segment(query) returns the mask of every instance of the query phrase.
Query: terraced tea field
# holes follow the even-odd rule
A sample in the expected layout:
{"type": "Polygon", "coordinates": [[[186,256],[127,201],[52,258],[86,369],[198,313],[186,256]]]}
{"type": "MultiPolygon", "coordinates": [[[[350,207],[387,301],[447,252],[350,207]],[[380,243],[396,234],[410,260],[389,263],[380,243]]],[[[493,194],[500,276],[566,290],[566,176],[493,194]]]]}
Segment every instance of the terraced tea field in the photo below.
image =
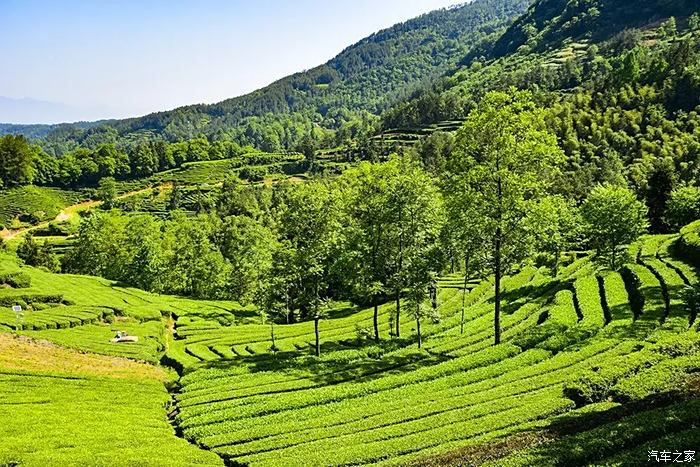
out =
{"type": "Polygon", "coordinates": [[[216,184],[226,179],[229,175],[234,174],[247,178],[240,172],[247,168],[253,167],[264,170],[266,174],[281,173],[289,174],[302,172],[299,165],[303,160],[303,155],[295,153],[261,153],[248,153],[236,158],[228,159],[184,163],[182,167],[153,175],[149,180],[155,184],[167,182],[189,185],[216,184]]]}
{"type": "Polygon", "coordinates": [[[27,308],[21,323],[8,308],[0,308],[0,343],[16,357],[0,357],[0,385],[6,385],[0,408],[13,423],[1,428],[0,460],[32,465],[57,459],[78,462],[95,449],[105,453],[95,458],[98,464],[119,452],[146,465],[200,464],[257,465],[478,465],[630,465],[646,460],[646,450],[665,447],[692,449],[700,446],[698,382],[693,376],[700,368],[700,336],[696,312],[685,307],[684,289],[699,282],[690,258],[700,245],[697,225],[690,225],[680,235],[646,236],[629,247],[631,260],[618,272],[602,268],[585,255],[571,261],[553,278],[545,270],[527,266],[504,280],[502,344],[493,346],[493,288],[490,280],[469,279],[463,298],[464,278],[452,273],[439,280],[437,310],[440,318],[423,323],[424,348],[415,346],[415,323],[405,315],[400,322],[400,337],[395,336],[394,302],[379,306],[380,343],[369,338],[374,311],[339,302],[320,326],[322,357],[313,357],[314,323],[261,324],[254,310],[231,302],[199,301],[151,294],[87,276],[57,275],[18,265],[7,255],[0,263],[6,281],[16,283],[0,290],[0,303],[22,302],[27,308]],[[140,337],[137,344],[113,344],[108,340],[119,329],[140,337]],[[75,442],[67,445],[56,436],[59,429],[75,434],[75,442]],[[178,379],[172,402],[161,381],[178,379]],[[40,419],[40,438],[23,434],[40,419]],[[106,363],[87,365],[82,358],[106,363]],[[51,358],[31,358],[34,351],[51,358]],[[48,341],[54,344],[34,344],[32,340],[48,341]]]}
{"type": "Polygon", "coordinates": [[[0,229],[21,227],[29,224],[20,222],[16,217],[26,215],[34,215],[37,221],[53,220],[63,208],[76,203],[83,197],[81,193],[62,189],[30,186],[2,190],[0,198],[0,229]]]}
{"type": "MultiPolygon", "coordinates": [[[[181,209],[193,211],[201,201],[201,196],[207,196],[228,177],[234,174],[246,180],[254,173],[260,175],[265,180],[278,180],[305,175],[304,156],[298,153],[278,153],[250,152],[235,158],[185,163],[176,169],[160,172],[146,178],[117,181],[117,206],[128,211],[143,211],[157,214],[167,212],[167,195],[175,182],[184,190],[181,209]]],[[[50,222],[57,223],[71,219],[76,212],[101,205],[100,201],[88,199],[95,194],[89,189],[75,190],[33,186],[26,186],[8,189],[0,189],[0,232],[3,238],[11,239],[26,232],[48,227],[50,222]]],[[[41,239],[57,245],[57,251],[61,252],[70,247],[70,237],[61,236],[41,239]]]]}

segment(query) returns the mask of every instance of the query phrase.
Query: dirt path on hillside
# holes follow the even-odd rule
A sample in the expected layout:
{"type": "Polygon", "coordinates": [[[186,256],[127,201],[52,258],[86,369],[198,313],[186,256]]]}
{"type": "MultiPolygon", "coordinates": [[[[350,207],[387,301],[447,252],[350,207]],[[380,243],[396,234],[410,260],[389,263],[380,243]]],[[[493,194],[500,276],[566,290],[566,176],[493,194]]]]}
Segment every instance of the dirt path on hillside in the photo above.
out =
{"type": "MultiPolygon", "coordinates": [[[[95,200],[90,200],[68,206],[61,210],[57,216],[51,220],[41,222],[33,226],[19,229],[3,229],[0,233],[0,238],[7,240],[11,240],[28,232],[47,227],[51,222],[61,222],[66,221],[74,217],[78,212],[88,210],[100,206],[103,202],[95,200]]],[[[124,193],[115,198],[119,200],[148,192],[154,190],[158,190],[167,189],[169,184],[165,183],[160,185],[136,190],[124,193]]]]}

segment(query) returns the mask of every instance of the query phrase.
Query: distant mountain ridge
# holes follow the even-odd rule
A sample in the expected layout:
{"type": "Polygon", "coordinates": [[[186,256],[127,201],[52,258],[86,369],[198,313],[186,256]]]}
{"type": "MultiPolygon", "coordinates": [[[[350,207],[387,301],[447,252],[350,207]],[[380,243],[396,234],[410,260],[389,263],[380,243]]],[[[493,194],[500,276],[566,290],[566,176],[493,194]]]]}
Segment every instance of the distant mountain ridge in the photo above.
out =
{"type": "Polygon", "coordinates": [[[112,121],[87,130],[79,126],[63,125],[42,134],[46,128],[24,128],[29,134],[45,136],[48,143],[61,152],[86,142],[116,142],[125,138],[156,137],[171,141],[188,139],[200,134],[216,139],[232,139],[270,151],[289,149],[316,127],[336,129],[344,123],[360,117],[362,112],[379,113],[393,101],[408,95],[424,81],[444,73],[462,59],[472,46],[494,31],[501,30],[525,10],[532,0],[475,0],[469,3],[428,13],[373,34],[346,49],[325,64],[284,78],[254,92],[214,104],[185,106],[169,111],[153,113],[143,117],[112,121]]]}
{"type": "Polygon", "coordinates": [[[28,124],[6,123],[0,123],[0,135],[5,134],[22,134],[29,138],[42,138],[61,128],[68,129],[89,129],[103,124],[108,121],[102,120],[100,121],[84,121],[68,123],[48,124],[28,124]]]}
{"type": "Polygon", "coordinates": [[[25,97],[21,98],[13,98],[5,96],[0,96],[0,133],[7,132],[25,132],[25,136],[40,137],[46,134],[59,125],[73,125],[80,128],[95,126],[107,120],[88,121],[89,115],[94,115],[95,110],[101,111],[104,109],[96,109],[76,107],[58,102],[47,101],[25,97]],[[66,123],[61,122],[66,118],[66,123]]]}

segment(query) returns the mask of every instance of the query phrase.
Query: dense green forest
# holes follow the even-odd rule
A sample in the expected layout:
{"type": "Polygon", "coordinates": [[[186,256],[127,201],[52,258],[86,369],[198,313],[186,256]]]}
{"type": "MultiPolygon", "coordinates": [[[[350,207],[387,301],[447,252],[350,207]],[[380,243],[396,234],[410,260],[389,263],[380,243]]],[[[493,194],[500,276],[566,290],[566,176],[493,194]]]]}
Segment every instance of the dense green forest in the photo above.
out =
{"type": "Polygon", "coordinates": [[[495,57],[500,57],[514,53],[524,46],[528,49],[542,51],[554,45],[559,45],[566,39],[587,37],[596,42],[601,42],[614,36],[622,30],[649,26],[673,16],[686,18],[697,12],[697,7],[692,0],[679,0],[675,1],[653,0],[638,2],[628,2],[617,0],[550,0],[537,2],[509,28],[495,43],[493,52],[495,57]]]}
{"type": "Polygon", "coordinates": [[[10,187],[30,184],[76,188],[97,185],[101,178],[110,177],[121,179],[135,179],[147,177],[155,173],[182,166],[185,162],[194,162],[237,158],[245,154],[260,153],[251,147],[241,147],[232,141],[218,141],[211,143],[205,137],[174,143],[166,143],[161,140],[152,141],[144,140],[124,151],[116,148],[114,144],[101,144],[96,149],[80,148],[59,157],[49,155],[40,147],[31,143],[22,135],[6,135],[0,139],[0,152],[4,163],[0,168],[0,181],[3,187],[10,187]]]}

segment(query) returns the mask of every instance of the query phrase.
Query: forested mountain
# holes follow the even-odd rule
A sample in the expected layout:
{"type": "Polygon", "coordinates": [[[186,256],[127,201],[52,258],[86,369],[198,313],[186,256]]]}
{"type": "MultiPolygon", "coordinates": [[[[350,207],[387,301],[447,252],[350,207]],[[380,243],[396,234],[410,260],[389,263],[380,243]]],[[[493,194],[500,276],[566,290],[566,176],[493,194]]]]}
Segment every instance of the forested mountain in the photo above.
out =
{"type": "MultiPolygon", "coordinates": [[[[540,105],[546,108],[549,131],[556,135],[568,161],[559,189],[565,196],[582,200],[597,183],[626,183],[635,189],[637,196],[648,200],[653,230],[664,231],[666,227],[660,216],[669,193],[677,184],[696,183],[700,174],[700,119],[697,106],[700,102],[700,6],[691,2],[566,1],[539,0],[494,43],[491,54],[469,57],[459,69],[385,112],[383,119],[383,128],[413,128],[437,122],[464,118],[486,92],[514,87],[531,91],[540,105]],[[530,38],[523,42],[523,31],[530,38]]],[[[438,149],[450,147],[449,136],[439,132],[418,146],[421,157],[435,165],[442,155],[438,149]]]]}
{"type": "Polygon", "coordinates": [[[232,139],[242,145],[252,145],[262,150],[273,151],[292,149],[313,132],[316,138],[324,135],[323,129],[336,129],[354,120],[352,127],[367,126],[369,118],[363,111],[377,114],[390,103],[410,93],[422,81],[441,74],[459,62],[472,46],[505,26],[529,6],[530,0],[476,0],[461,6],[435,11],[378,32],[349,47],[325,64],[287,77],[249,94],[209,105],[193,105],[141,117],[112,122],[87,130],[79,126],[61,126],[47,134],[44,147],[56,153],[63,153],[79,144],[91,147],[104,143],[123,143],[146,136],[156,136],[168,141],[177,141],[203,134],[212,139],[232,139]]]}
{"type": "MultiPolygon", "coordinates": [[[[600,80],[589,80],[606,72],[621,72],[626,52],[638,47],[637,53],[657,51],[667,45],[680,41],[686,33],[697,31],[697,25],[693,13],[700,13],[700,5],[691,1],[646,0],[638,2],[619,0],[538,0],[520,17],[501,34],[492,36],[471,49],[458,68],[449,71],[439,79],[417,90],[413,95],[384,112],[383,119],[385,127],[415,126],[453,118],[464,118],[480,95],[494,89],[504,89],[510,86],[538,91],[569,91],[580,86],[591,88],[601,84],[600,80]],[[659,27],[669,19],[669,24],[659,27]]],[[[615,85],[627,84],[635,85],[640,78],[650,78],[636,75],[625,83],[618,80],[615,85]]],[[[692,59],[680,65],[693,65],[692,59]]],[[[608,91],[607,87],[601,86],[600,91],[608,91]]]]}

